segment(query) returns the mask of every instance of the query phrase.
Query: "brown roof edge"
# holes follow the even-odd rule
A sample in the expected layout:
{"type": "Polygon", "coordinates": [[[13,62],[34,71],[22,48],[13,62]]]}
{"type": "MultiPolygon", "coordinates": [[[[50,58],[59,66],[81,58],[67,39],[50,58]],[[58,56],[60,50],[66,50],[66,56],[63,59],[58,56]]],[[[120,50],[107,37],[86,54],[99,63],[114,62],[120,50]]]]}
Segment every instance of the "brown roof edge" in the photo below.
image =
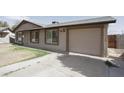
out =
{"type": "Polygon", "coordinates": [[[58,28],[58,27],[70,27],[70,26],[78,26],[78,25],[92,25],[92,24],[109,24],[109,23],[116,23],[116,19],[114,19],[113,17],[110,17],[113,18],[113,19],[110,20],[107,20],[107,21],[101,21],[101,22],[93,22],[93,23],[83,23],[83,24],[68,24],[68,25],[67,24],[62,24],[61,23],[57,25],[54,26],[50,26],[50,27],[49,26],[48,27],[46,26],[46,27],[43,27],[44,26],[38,25],[38,24],[26,20],[22,20],[17,26],[17,27],[12,31],[15,32],[16,29],[21,25],[24,23],[27,22],[42,28],[42,29],[48,29],[48,28],[58,28]],[[60,25],[61,24],[61,25],[60,25]]]}
{"type": "Polygon", "coordinates": [[[18,32],[26,31],[30,31],[39,30],[45,29],[43,28],[33,28],[35,29],[30,29],[22,30],[18,30],[18,32]]]}
{"type": "Polygon", "coordinates": [[[56,26],[50,27],[45,27],[45,29],[56,28],[60,27],[64,27],[77,26],[81,26],[90,25],[99,24],[103,24],[116,23],[116,20],[112,20],[114,21],[104,22],[98,22],[94,23],[96,22],[92,23],[80,24],[67,25],[56,26]]]}
{"type": "Polygon", "coordinates": [[[36,24],[32,22],[26,20],[22,20],[15,28],[13,31],[14,33],[16,29],[20,27],[19,26],[25,23],[26,22],[37,26],[42,28],[43,26],[36,24]]]}
{"type": "Polygon", "coordinates": [[[51,24],[44,27],[44,28],[68,27],[68,26],[77,26],[77,25],[91,25],[91,24],[109,24],[109,23],[116,23],[116,19],[110,16],[106,16],[106,17],[100,17],[100,18],[92,18],[92,19],[86,19],[86,20],[70,21],[70,22],[64,22],[64,23],[56,24],[54,25],[54,24],[51,24]],[[105,18],[105,20],[103,18],[105,18]],[[82,21],[81,23],[80,21],[82,21]],[[93,20],[94,20],[94,23],[93,20]],[[102,18],[102,19],[101,18],[102,18]],[[95,20],[94,19],[95,19],[95,20]],[[78,21],[79,21],[79,22],[78,21]],[[84,21],[84,22],[83,22],[84,21]],[[88,22],[89,21],[89,22],[88,22]],[[90,22],[91,21],[91,22],[90,22]],[[76,22],[76,23],[75,23],[76,22]]]}
{"type": "Polygon", "coordinates": [[[13,33],[12,29],[8,28],[8,30],[9,30],[13,33]]]}

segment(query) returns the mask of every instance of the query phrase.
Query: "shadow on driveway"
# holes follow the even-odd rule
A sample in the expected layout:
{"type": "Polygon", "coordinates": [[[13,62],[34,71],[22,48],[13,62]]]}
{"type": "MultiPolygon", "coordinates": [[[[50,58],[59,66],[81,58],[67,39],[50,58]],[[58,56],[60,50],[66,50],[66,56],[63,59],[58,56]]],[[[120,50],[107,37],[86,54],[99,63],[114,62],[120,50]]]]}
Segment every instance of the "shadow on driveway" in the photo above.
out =
{"type": "Polygon", "coordinates": [[[62,64],[66,67],[71,68],[72,71],[75,71],[83,75],[90,77],[106,77],[107,75],[107,69],[108,69],[105,65],[104,60],[99,59],[95,58],[88,57],[84,56],[74,55],[61,55],[63,56],[58,56],[58,60],[60,60],[62,64]]]}

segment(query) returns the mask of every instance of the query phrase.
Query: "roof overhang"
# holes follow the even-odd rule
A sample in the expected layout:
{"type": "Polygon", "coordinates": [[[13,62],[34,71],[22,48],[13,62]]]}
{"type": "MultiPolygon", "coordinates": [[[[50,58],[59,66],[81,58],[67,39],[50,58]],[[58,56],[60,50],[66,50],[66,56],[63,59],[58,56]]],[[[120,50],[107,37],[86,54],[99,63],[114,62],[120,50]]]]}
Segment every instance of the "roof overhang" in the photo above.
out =
{"type": "MultiPolygon", "coordinates": [[[[22,20],[15,28],[13,31],[14,33],[22,24],[27,23],[29,23],[37,26],[38,28],[36,29],[42,29],[43,27],[43,26],[36,24],[36,23],[25,20],[22,20]]],[[[34,30],[32,29],[27,29],[30,30],[34,30]]],[[[26,31],[26,30],[25,29],[25,31],[26,31]]]]}
{"type": "Polygon", "coordinates": [[[86,20],[82,20],[69,22],[62,23],[58,24],[54,24],[48,25],[45,27],[43,28],[50,28],[63,27],[75,26],[80,25],[86,25],[99,24],[103,24],[116,23],[116,19],[112,17],[101,17],[99,18],[95,18],[86,20]]]}
{"type": "MultiPolygon", "coordinates": [[[[25,20],[21,21],[13,31],[14,33],[22,24],[27,23],[28,23],[38,26],[38,28],[32,29],[29,28],[27,31],[30,30],[31,32],[31,30],[46,29],[53,28],[64,27],[77,26],[81,25],[79,26],[86,25],[99,24],[103,24],[116,23],[116,19],[112,17],[108,16],[104,17],[102,17],[89,19],[85,20],[80,20],[76,21],[68,22],[61,23],[48,25],[46,26],[42,26],[32,22],[25,20]]],[[[25,31],[27,30],[22,30],[25,31]]]]}
{"type": "Polygon", "coordinates": [[[22,30],[18,30],[18,32],[29,31],[40,30],[44,28],[36,28],[34,29],[30,29],[22,30]]]}

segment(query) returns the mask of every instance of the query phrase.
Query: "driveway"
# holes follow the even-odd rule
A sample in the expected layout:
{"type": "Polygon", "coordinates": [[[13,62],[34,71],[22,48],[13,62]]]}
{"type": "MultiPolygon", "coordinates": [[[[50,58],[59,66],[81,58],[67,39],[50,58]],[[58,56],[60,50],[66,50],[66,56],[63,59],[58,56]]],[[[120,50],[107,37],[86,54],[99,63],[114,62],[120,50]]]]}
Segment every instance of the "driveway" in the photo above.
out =
{"type": "Polygon", "coordinates": [[[114,58],[113,61],[115,63],[120,67],[118,68],[113,68],[113,67],[109,69],[109,76],[114,77],[124,77],[124,59],[118,58],[114,58]]]}
{"type": "Polygon", "coordinates": [[[73,54],[67,55],[59,53],[51,53],[47,55],[43,57],[42,57],[27,61],[22,62],[7,66],[0,68],[0,76],[20,77],[30,77],[35,76],[52,77],[84,77],[88,76],[89,77],[98,77],[107,76],[108,74],[108,68],[104,63],[104,59],[102,58],[90,56],[85,55],[81,55],[73,54]]]}
{"type": "Polygon", "coordinates": [[[114,49],[110,48],[112,49],[108,49],[108,52],[111,60],[118,65],[119,65],[119,68],[110,68],[109,71],[110,75],[108,76],[117,77],[124,77],[124,49],[114,49]]]}

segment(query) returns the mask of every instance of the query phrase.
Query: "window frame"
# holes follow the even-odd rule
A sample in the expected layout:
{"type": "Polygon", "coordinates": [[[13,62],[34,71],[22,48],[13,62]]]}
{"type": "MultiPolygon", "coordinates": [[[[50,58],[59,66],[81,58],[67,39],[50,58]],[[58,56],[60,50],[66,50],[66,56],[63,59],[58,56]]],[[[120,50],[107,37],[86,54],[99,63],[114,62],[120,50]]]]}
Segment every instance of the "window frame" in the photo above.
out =
{"type": "Polygon", "coordinates": [[[17,41],[19,42],[23,42],[23,32],[19,31],[18,33],[17,31],[17,41]],[[21,38],[21,40],[18,39],[21,38]],[[20,34],[20,35],[19,36],[19,34],[20,34]]]}
{"type": "Polygon", "coordinates": [[[50,45],[59,45],[59,29],[49,29],[45,30],[45,44],[50,45]],[[57,37],[57,43],[56,44],[52,42],[53,43],[48,43],[47,40],[47,32],[49,31],[54,32],[52,31],[57,31],[58,36],[57,37]]]}
{"type": "MultiPolygon", "coordinates": [[[[37,44],[39,43],[39,31],[32,31],[30,32],[30,43],[36,43],[37,44]],[[32,33],[35,33],[36,36],[36,33],[38,33],[38,41],[32,41],[33,38],[32,38],[32,33]]],[[[37,37],[35,36],[35,37],[37,37]]],[[[37,39],[35,38],[35,39],[37,39]]]]}

